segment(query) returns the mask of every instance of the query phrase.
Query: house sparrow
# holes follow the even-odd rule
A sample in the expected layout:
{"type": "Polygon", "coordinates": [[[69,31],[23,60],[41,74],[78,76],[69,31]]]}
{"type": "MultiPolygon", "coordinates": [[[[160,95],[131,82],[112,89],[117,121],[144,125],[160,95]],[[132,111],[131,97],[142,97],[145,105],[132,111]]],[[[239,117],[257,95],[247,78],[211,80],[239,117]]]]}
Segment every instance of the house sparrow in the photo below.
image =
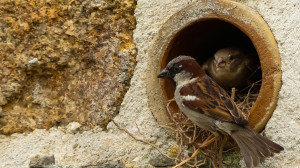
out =
{"type": "Polygon", "coordinates": [[[221,134],[228,134],[233,138],[239,147],[244,158],[247,167],[257,166],[260,163],[264,161],[266,157],[273,156],[274,153],[278,153],[283,150],[283,147],[271,141],[252,130],[248,126],[248,122],[244,117],[234,102],[222,87],[221,87],[213,80],[209,77],[196,61],[195,59],[189,56],[179,56],[170,61],[165,68],[158,76],[158,78],[167,78],[172,80],[176,83],[175,98],[177,104],[182,112],[194,123],[202,129],[210,131],[217,137],[221,134]]]}
{"type": "Polygon", "coordinates": [[[254,54],[256,53],[252,50],[236,46],[232,46],[230,47],[226,47],[219,50],[215,53],[213,57],[206,61],[202,66],[202,67],[208,74],[211,77],[221,86],[226,89],[241,86],[247,84],[247,82],[252,73],[259,67],[259,62],[256,60],[254,54]]]}

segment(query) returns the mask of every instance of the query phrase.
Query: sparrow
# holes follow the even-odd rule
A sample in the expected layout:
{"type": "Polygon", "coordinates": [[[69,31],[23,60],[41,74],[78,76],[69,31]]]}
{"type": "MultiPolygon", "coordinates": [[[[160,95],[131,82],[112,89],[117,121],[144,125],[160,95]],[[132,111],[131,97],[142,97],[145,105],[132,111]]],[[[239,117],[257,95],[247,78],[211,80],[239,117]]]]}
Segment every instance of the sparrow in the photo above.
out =
{"type": "Polygon", "coordinates": [[[254,50],[248,49],[242,47],[236,46],[229,46],[231,47],[226,47],[218,50],[214,55],[214,57],[212,57],[203,63],[202,67],[208,74],[211,77],[222,87],[226,89],[245,85],[251,76],[259,66],[259,63],[255,56],[254,50]]]}
{"type": "Polygon", "coordinates": [[[283,147],[261,135],[248,127],[248,122],[243,115],[241,111],[224,89],[220,86],[210,77],[206,73],[202,67],[197,63],[195,59],[189,56],[179,56],[170,61],[165,68],[159,73],[158,78],[164,78],[172,80],[176,84],[175,97],[176,102],[180,110],[195,124],[201,128],[209,131],[217,137],[221,134],[227,134],[232,137],[239,147],[247,167],[251,167],[256,166],[270,156],[273,156],[274,153],[278,153],[284,149],[283,147]]]}

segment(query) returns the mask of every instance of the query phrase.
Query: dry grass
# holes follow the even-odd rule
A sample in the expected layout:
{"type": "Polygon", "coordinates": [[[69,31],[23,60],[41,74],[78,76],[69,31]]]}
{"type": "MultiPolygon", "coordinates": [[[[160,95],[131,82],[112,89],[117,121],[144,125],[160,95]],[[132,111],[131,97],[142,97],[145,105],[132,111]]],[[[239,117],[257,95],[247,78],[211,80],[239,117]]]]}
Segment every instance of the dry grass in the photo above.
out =
{"type": "MultiPolygon", "coordinates": [[[[175,167],[179,166],[181,162],[189,158],[190,156],[186,151],[186,145],[188,145],[192,152],[199,151],[198,155],[184,164],[187,166],[193,168],[200,167],[219,168],[223,168],[223,149],[226,147],[227,151],[234,147],[233,141],[229,139],[227,135],[222,135],[216,139],[213,143],[208,146],[202,149],[201,146],[206,139],[212,134],[207,131],[201,129],[192,123],[183,113],[178,110],[174,110],[170,107],[173,102],[175,106],[176,104],[175,100],[171,99],[167,104],[167,108],[168,114],[172,122],[170,124],[162,126],[174,131],[176,134],[177,149],[176,150],[176,157],[170,156],[168,152],[162,151],[159,147],[154,144],[147,142],[146,140],[135,137],[134,135],[124,128],[120,127],[113,119],[112,121],[119,129],[125,132],[130,136],[137,141],[147,144],[151,146],[157,150],[166,157],[170,158],[175,160],[176,165],[175,167]]],[[[238,90],[237,91],[234,87],[229,94],[231,97],[242,111],[245,117],[248,118],[250,110],[258,95],[261,84],[261,80],[260,80],[242,89],[238,90]]]]}
{"type": "MultiPolygon", "coordinates": [[[[170,118],[172,122],[169,126],[171,126],[173,131],[175,131],[176,135],[177,146],[178,146],[176,159],[175,161],[177,165],[183,161],[190,157],[184,153],[184,144],[192,145],[192,151],[195,152],[197,148],[200,150],[200,154],[186,163],[185,164],[190,167],[213,167],[219,168],[223,167],[223,155],[222,157],[224,147],[229,148],[234,147],[234,143],[231,140],[227,141],[228,137],[224,135],[217,138],[218,139],[206,148],[200,148],[201,145],[211,133],[203,130],[192,123],[182,112],[178,111],[174,111],[170,106],[172,103],[176,103],[174,98],[167,103],[167,110],[170,118]]],[[[260,80],[240,90],[232,89],[232,93],[229,93],[234,100],[237,105],[242,111],[245,117],[248,118],[250,110],[258,95],[261,83],[261,80],[260,80]]]]}
{"type": "Polygon", "coordinates": [[[249,112],[251,108],[256,100],[258,96],[259,91],[261,84],[261,80],[260,80],[256,82],[251,84],[248,86],[242,89],[236,93],[235,94],[234,100],[239,109],[243,112],[244,116],[248,119],[249,115],[249,112]]]}

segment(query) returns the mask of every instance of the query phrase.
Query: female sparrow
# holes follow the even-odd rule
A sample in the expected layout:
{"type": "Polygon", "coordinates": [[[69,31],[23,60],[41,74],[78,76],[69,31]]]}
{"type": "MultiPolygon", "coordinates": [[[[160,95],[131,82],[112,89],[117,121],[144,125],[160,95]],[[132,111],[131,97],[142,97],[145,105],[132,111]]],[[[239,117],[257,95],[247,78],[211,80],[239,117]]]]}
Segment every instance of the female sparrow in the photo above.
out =
{"type": "Polygon", "coordinates": [[[207,60],[202,66],[202,67],[208,74],[211,77],[222,87],[227,89],[240,86],[247,84],[248,79],[250,78],[252,73],[259,67],[259,62],[255,58],[255,52],[252,50],[236,46],[230,46],[232,47],[227,47],[220,49],[215,53],[213,57],[207,60]]]}

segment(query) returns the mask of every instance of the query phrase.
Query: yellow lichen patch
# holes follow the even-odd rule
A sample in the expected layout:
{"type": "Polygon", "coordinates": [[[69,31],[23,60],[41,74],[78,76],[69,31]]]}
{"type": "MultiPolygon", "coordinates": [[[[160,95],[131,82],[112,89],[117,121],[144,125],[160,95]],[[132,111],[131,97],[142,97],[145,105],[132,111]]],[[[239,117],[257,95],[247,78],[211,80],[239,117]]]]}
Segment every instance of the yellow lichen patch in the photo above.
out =
{"type": "Polygon", "coordinates": [[[176,145],[172,146],[169,148],[169,149],[167,153],[167,155],[171,157],[172,156],[176,156],[178,153],[178,146],[176,145]]]}
{"type": "Polygon", "coordinates": [[[105,5],[102,5],[102,1],[77,1],[71,0],[63,1],[49,0],[45,1],[31,0],[27,1],[17,0],[15,1],[0,1],[0,26],[4,28],[0,30],[0,73],[0,91],[2,96],[0,104],[2,110],[0,118],[0,134],[11,134],[17,132],[28,132],[37,128],[46,129],[56,126],[65,126],[71,122],[79,122],[84,130],[88,130],[96,126],[106,127],[107,123],[118,113],[118,109],[127,90],[135,65],[136,50],[132,35],[135,24],[134,11],[136,2],[132,0],[119,0],[113,1],[105,0],[105,5]],[[14,109],[15,106],[19,106],[21,110],[14,109]]]}

